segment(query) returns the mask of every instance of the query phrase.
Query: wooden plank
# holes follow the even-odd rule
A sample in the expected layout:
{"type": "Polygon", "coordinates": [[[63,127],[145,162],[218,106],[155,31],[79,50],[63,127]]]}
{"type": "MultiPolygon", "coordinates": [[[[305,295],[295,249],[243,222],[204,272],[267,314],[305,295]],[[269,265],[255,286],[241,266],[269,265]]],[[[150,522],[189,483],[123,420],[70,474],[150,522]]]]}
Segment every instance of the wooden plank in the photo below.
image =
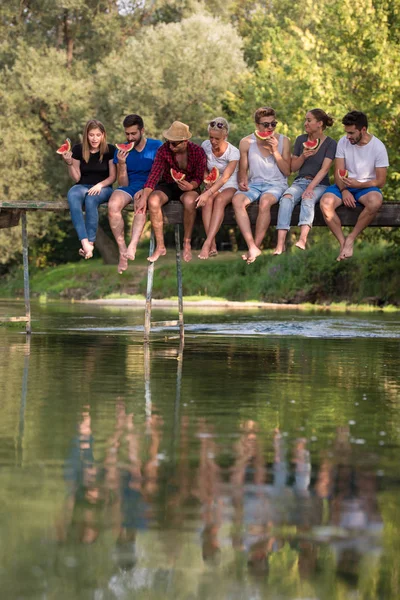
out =
{"type": "MultiPolygon", "coordinates": [[[[0,209],[6,212],[19,210],[23,209],[28,210],[41,210],[52,211],[69,210],[67,200],[49,201],[35,201],[23,200],[16,202],[0,201],[0,209]]],[[[384,202],[384,203],[378,214],[370,226],[377,227],[400,227],[400,202],[384,202]]],[[[163,207],[164,221],[165,224],[181,224],[183,221],[183,208],[182,203],[178,200],[172,200],[163,207]]],[[[344,226],[354,226],[362,207],[351,209],[344,206],[340,206],[337,211],[344,226]]],[[[236,222],[232,205],[230,205],[226,208],[224,221],[224,225],[236,225],[236,222]]],[[[258,212],[258,202],[251,204],[248,208],[251,223],[254,224],[256,220],[258,212]]],[[[315,213],[314,226],[326,226],[322,214],[317,204],[315,213]]],[[[276,226],[277,221],[278,205],[274,205],[271,211],[271,225],[276,226]]],[[[293,212],[291,225],[296,226],[299,219],[299,206],[296,206],[293,212]]],[[[201,214],[198,210],[197,221],[201,222],[201,214]]],[[[127,206],[127,210],[132,210],[132,204],[127,206]]],[[[101,209],[106,209],[106,205],[101,205],[101,209]]]]}

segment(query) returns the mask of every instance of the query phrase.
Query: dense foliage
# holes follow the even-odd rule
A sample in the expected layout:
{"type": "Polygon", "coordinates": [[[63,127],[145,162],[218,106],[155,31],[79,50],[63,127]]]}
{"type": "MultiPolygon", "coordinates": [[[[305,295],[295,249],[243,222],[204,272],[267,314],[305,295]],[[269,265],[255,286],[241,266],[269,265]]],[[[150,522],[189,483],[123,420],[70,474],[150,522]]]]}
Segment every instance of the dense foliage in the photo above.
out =
{"type": "MultiPolygon", "coordinates": [[[[346,111],[356,108],[365,111],[370,118],[371,130],[387,144],[392,163],[384,198],[395,199],[400,173],[398,118],[400,111],[400,8],[396,0],[321,0],[307,0],[297,5],[288,0],[263,2],[208,0],[142,1],[124,0],[9,0],[0,12],[0,145],[3,159],[0,166],[0,194],[2,198],[64,198],[69,184],[64,165],[54,151],[66,135],[78,142],[84,122],[93,116],[103,119],[112,142],[122,139],[121,119],[129,111],[144,115],[148,134],[156,136],[176,118],[188,122],[197,139],[205,136],[207,119],[224,113],[232,124],[231,141],[236,142],[251,129],[254,109],[261,105],[273,105],[278,111],[281,131],[293,139],[301,133],[306,109],[319,106],[337,118],[332,135],[341,136],[341,118],[346,111]]],[[[37,264],[45,264],[55,245],[70,234],[64,218],[43,214],[29,218],[31,240],[37,244],[37,264]]],[[[19,235],[14,230],[0,230],[0,265],[7,269],[18,258],[20,251],[19,235]]]]}

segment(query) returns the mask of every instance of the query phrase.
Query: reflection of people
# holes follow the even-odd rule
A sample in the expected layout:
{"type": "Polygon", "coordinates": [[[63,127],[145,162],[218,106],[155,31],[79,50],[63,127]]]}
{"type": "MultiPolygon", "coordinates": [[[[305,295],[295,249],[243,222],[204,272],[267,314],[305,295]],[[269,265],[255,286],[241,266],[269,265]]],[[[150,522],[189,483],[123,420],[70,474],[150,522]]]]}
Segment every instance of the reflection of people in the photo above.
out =
{"type": "Polygon", "coordinates": [[[81,243],[80,255],[87,259],[92,258],[98,225],[98,206],[108,201],[112,193],[112,185],[116,178],[116,171],[113,159],[115,147],[107,142],[106,132],[104,126],[100,121],[93,119],[86,123],[83,134],[83,142],[74,146],[71,151],[64,152],[62,156],[68,167],[68,171],[75,184],[68,192],[68,203],[70,208],[72,221],[81,243]],[[83,214],[83,206],[85,210],[85,218],[83,214]]]}
{"type": "Polygon", "coordinates": [[[67,485],[67,495],[62,516],[58,521],[56,527],[58,542],[64,542],[76,536],[79,541],[85,544],[92,544],[98,538],[102,515],[103,504],[100,489],[98,469],[94,463],[93,450],[93,439],[91,429],[91,420],[89,410],[85,409],[82,415],[82,419],[78,426],[78,433],[72,444],[71,451],[65,466],[65,478],[67,485]]]}
{"type": "MultiPolygon", "coordinates": [[[[281,134],[272,133],[267,139],[261,140],[252,134],[242,139],[239,146],[240,156],[238,182],[239,190],[234,196],[232,201],[235,212],[237,222],[248,247],[248,252],[242,257],[250,265],[261,253],[260,249],[271,219],[270,211],[272,205],[276,204],[287,187],[287,178],[290,174],[290,148],[289,139],[281,134]],[[259,210],[256,224],[255,237],[253,237],[249,216],[246,210],[249,204],[259,199],[259,210]]],[[[254,117],[257,131],[261,133],[274,132],[277,125],[275,109],[268,107],[263,107],[256,111],[254,117]]]]}
{"type": "Polygon", "coordinates": [[[231,202],[232,198],[238,187],[237,177],[238,163],[240,155],[239,150],[227,141],[229,130],[228,122],[223,117],[217,117],[208,124],[209,140],[203,141],[202,146],[207,156],[207,168],[209,172],[215,167],[219,170],[220,177],[212,184],[207,185],[205,191],[197,198],[197,207],[202,207],[202,218],[207,237],[198,258],[206,259],[217,254],[215,237],[223,221],[225,208],[231,202]]]}
{"type": "Polygon", "coordinates": [[[159,140],[145,138],[144,124],[143,120],[139,115],[131,114],[124,118],[123,125],[127,142],[134,142],[134,148],[130,152],[118,151],[114,158],[114,162],[117,166],[119,188],[113,193],[108,206],[110,226],[119,249],[119,259],[118,270],[120,274],[128,268],[128,259],[134,260],[137,246],[146,220],[146,204],[141,201],[141,192],[153,163],[157,151],[161,144],[159,140]],[[132,227],[131,240],[127,248],[124,233],[124,222],[121,211],[134,199],[135,216],[132,227]]]}
{"type": "Polygon", "coordinates": [[[296,138],[291,164],[291,172],[298,171],[298,174],[291,186],[285,191],[280,200],[277,223],[278,237],[277,244],[274,254],[281,254],[285,249],[285,240],[290,227],[290,222],[294,207],[301,201],[299,225],[300,229],[300,237],[295,246],[305,250],[308,235],[314,220],[315,205],[319,200],[329,184],[329,179],[328,175],[331,164],[335,157],[336,141],[325,135],[324,130],[333,125],[333,119],[321,109],[314,109],[307,112],[304,127],[306,133],[296,138]],[[319,140],[319,145],[316,150],[310,150],[304,147],[302,143],[319,140]]]}
{"type": "Polygon", "coordinates": [[[173,198],[179,198],[184,208],[184,225],[183,258],[187,263],[192,258],[191,247],[191,238],[196,215],[196,200],[199,194],[198,189],[203,180],[206,167],[206,156],[204,150],[196,144],[189,141],[192,136],[187,125],[176,120],[168,129],[163,132],[163,136],[167,140],[158,151],[151,171],[145,186],[143,202],[148,201],[149,210],[156,241],[156,247],[152,256],[147,259],[151,262],[155,262],[160,256],[166,255],[166,250],[164,240],[162,206],[173,198]],[[184,179],[178,182],[174,181],[170,172],[171,168],[185,175],[184,179]]]}
{"type": "Polygon", "coordinates": [[[383,143],[373,135],[368,132],[368,119],[364,113],[357,111],[352,111],[345,115],[342,121],[345,129],[346,135],[339,140],[336,153],[335,184],[328,187],[320,202],[321,210],[324,216],[326,223],[340,244],[340,251],[337,260],[349,259],[353,254],[353,247],[355,239],[372,221],[381,207],[383,199],[381,189],[386,181],[387,168],[389,164],[387,151],[383,143]],[[364,207],[351,233],[345,238],[343,233],[340,219],[335,210],[342,204],[350,208],[355,208],[358,203],[364,207]],[[346,172],[346,176],[340,177],[339,171],[346,172]]]}

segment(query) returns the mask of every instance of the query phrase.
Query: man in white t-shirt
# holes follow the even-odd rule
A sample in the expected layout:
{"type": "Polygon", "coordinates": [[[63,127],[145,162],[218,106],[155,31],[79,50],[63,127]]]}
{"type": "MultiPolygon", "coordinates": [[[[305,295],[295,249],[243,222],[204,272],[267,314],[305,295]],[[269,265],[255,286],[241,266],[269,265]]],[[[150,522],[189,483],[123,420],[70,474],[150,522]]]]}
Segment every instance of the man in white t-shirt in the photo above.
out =
{"type": "Polygon", "coordinates": [[[367,116],[359,111],[350,111],[342,120],[346,135],[339,140],[336,152],[335,177],[335,185],[329,186],[322,197],[320,203],[321,210],[327,225],[340,243],[340,252],[337,259],[338,261],[351,257],[353,253],[353,247],[355,239],[369,224],[374,219],[382,204],[382,195],[381,188],[385,185],[387,172],[389,164],[388,155],[384,144],[377,138],[368,132],[368,123],[367,116]],[[335,210],[342,204],[353,209],[360,204],[364,206],[351,233],[345,239],[339,217],[335,210]]]}

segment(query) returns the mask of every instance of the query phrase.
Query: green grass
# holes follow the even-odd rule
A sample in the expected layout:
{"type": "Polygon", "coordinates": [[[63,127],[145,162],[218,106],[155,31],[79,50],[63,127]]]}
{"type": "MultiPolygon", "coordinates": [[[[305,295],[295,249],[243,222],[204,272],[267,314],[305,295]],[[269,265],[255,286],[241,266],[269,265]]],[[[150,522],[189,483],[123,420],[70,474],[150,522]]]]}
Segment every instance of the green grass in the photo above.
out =
{"type": "MultiPolygon", "coordinates": [[[[250,301],[298,304],[311,309],[317,305],[334,310],[375,310],[377,306],[394,311],[400,304],[400,247],[381,241],[373,243],[367,241],[356,246],[354,257],[346,261],[336,262],[337,248],[329,241],[322,240],[305,252],[293,247],[281,256],[273,256],[271,251],[265,251],[255,263],[248,265],[240,258],[240,253],[222,252],[215,258],[203,262],[195,257],[190,264],[182,263],[184,296],[186,300],[250,301]]],[[[43,302],[53,298],[66,299],[114,299],[121,298],[142,299],[146,293],[147,263],[147,249],[140,249],[137,259],[122,276],[118,274],[115,265],[105,265],[99,260],[83,261],[39,269],[31,269],[31,293],[43,302]]],[[[176,299],[177,290],[175,254],[172,249],[155,264],[153,298],[176,299]]],[[[0,297],[23,297],[23,273],[20,267],[1,282],[0,297]]]]}

